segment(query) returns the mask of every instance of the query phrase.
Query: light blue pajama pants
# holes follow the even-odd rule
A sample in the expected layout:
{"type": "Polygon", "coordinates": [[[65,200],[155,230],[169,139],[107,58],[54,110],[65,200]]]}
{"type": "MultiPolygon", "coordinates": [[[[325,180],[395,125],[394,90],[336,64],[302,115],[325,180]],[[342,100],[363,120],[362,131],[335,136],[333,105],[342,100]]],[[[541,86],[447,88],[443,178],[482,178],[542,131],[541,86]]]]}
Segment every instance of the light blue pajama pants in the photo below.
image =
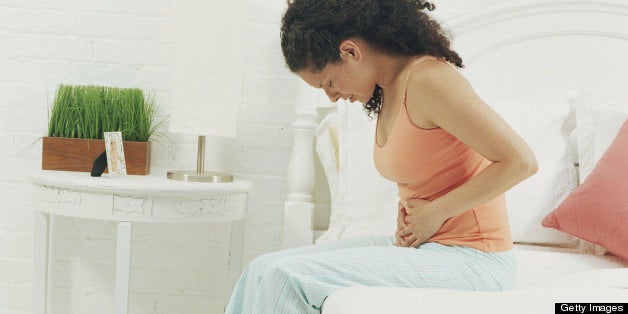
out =
{"type": "Polygon", "coordinates": [[[263,255],[257,258],[248,265],[236,285],[226,312],[251,314],[262,313],[319,313],[326,297],[340,288],[351,286],[386,286],[424,288],[443,288],[447,289],[497,291],[515,288],[516,276],[514,255],[512,251],[491,253],[486,253],[472,248],[459,246],[447,246],[436,243],[425,243],[417,248],[405,248],[394,246],[394,237],[365,237],[330,242],[280,251],[263,255]]]}

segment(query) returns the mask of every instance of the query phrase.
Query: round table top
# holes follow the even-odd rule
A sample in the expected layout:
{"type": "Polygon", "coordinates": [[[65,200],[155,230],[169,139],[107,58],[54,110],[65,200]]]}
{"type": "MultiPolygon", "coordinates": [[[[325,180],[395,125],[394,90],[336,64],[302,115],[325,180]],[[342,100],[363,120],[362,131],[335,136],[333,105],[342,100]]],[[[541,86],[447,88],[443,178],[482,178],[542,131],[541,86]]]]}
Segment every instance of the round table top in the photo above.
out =
{"type": "Polygon", "coordinates": [[[91,177],[89,173],[83,172],[77,172],[46,170],[40,170],[30,174],[28,177],[35,185],[51,186],[70,190],[90,192],[88,191],[107,193],[131,193],[135,192],[148,193],[193,193],[213,191],[231,193],[246,192],[250,190],[252,186],[252,182],[241,180],[236,180],[232,182],[224,183],[194,182],[179,181],[166,178],[166,171],[155,171],[151,170],[151,174],[146,176],[132,175],[118,176],[110,177],[107,173],[100,177],[91,177]]]}

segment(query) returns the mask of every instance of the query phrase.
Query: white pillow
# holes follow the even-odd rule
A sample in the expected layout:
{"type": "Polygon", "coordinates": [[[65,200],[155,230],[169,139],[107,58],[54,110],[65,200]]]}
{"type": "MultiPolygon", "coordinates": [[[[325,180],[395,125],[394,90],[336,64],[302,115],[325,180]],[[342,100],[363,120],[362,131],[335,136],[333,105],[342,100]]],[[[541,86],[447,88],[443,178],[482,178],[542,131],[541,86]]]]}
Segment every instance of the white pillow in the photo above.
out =
{"type": "Polygon", "coordinates": [[[600,158],[607,149],[628,116],[628,99],[623,99],[619,96],[608,93],[591,91],[589,92],[584,92],[575,100],[577,124],[578,151],[580,162],[579,172],[580,182],[584,182],[584,180],[593,169],[600,158]]]}
{"type": "MultiPolygon", "coordinates": [[[[572,102],[576,95],[575,92],[558,92],[540,100],[526,103],[503,99],[495,99],[487,101],[524,139],[531,146],[537,157],[540,168],[538,173],[506,193],[513,240],[517,242],[556,244],[576,246],[578,242],[576,238],[553,229],[541,228],[540,221],[566,197],[576,185],[576,173],[566,139],[575,122],[569,120],[572,102]]],[[[396,184],[385,179],[376,171],[373,162],[373,145],[376,120],[368,117],[358,104],[339,104],[338,120],[339,148],[338,201],[335,207],[332,203],[332,217],[339,219],[331,224],[329,230],[320,238],[318,242],[359,236],[394,235],[396,224],[398,198],[396,184]]]]}
{"type": "Polygon", "coordinates": [[[505,99],[487,99],[486,102],[522,137],[535,153],[539,167],[537,173],[506,192],[506,198],[513,242],[526,243],[577,246],[580,241],[576,238],[563,232],[541,227],[541,220],[563,201],[577,185],[577,175],[571,150],[568,145],[569,134],[575,128],[575,120],[572,113],[573,101],[577,96],[577,92],[567,91],[557,91],[547,96],[531,101],[517,101],[505,99]]]}
{"type": "Polygon", "coordinates": [[[338,137],[339,145],[338,202],[332,205],[330,227],[316,242],[321,242],[352,237],[385,235],[394,236],[396,226],[397,204],[398,200],[396,184],[382,177],[375,168],[373,161],[373,145],[376,120],[367,116],[360,104],[340,101],[338,105],[338,137]]]}

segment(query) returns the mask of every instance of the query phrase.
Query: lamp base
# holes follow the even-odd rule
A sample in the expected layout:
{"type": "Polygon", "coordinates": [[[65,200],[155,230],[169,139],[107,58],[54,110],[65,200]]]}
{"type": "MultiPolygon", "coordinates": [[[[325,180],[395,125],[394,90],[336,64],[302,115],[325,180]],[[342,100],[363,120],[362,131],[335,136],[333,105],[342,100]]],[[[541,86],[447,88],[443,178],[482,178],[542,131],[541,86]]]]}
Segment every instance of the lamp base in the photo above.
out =
{"type": "Polygon", "coordinates": [[[183,181],[197,182],[201,182],[222,183],[233,182],[233,175],[228,173],[208,172],[204,172],[202,175],[195,171],[177,170],[172,171],[167,171],[167,178],[169,179],[183,181]]]}

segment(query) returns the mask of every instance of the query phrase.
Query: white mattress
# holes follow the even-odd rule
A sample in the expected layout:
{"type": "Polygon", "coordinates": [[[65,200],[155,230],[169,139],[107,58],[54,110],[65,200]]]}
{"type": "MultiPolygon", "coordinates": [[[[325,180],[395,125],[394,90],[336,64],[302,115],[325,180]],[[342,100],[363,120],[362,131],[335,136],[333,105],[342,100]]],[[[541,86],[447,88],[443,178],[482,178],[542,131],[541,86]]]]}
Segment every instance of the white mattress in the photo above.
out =
{"type": "Polygon", "coordinates": [[[435,289],[416,289],[389,287],[350,287],[339,290],[328,297],[323,306],[323,314],[376,313],[548,313],[554,313],[554,302],[600,302],[628,302],[628,262],[614,256],[601,256],[554,252],[515,250],[518,276],[518,289],[500,292],[476,292],[435,289]]]}
{"type": "MultiPolygon", "coordinates": [[[[541,286],[556,285],[562,283],[567,277],[571,275],[594,270],[604,269],[623,268],[628,267],[628,262],[616,256],[610,255],[605,255],[601,256],[580,254],[523,250],[515,249],[515,255],[517,263],[518,288],[525,288],[535,286],[541,286]]],[[[627,283],[628,278],[624,277],[627,283]]],[[[595,280],[591,276],[590,280],[595,280]]]]}
{"type": "Polygon", "coordinates": [[[556,302],[574,303],[601,303],[608,302],[615,303],[626,302],[628,298],[628,288],[597,287],[559,286],[561,287],[534,287],[523,289],[515,289],[502,292],[476,292],[434,289],[416,289],[369,287],[356,287],[344,288],[329,296],[323,306],[322,314],[374,314],[391,313],[400,314],[441,313],[445,314],[456,313],[481,313],[485,314],[498,313],[520,314],[539,313],[554,313],[554,306],[556,302]]]}

